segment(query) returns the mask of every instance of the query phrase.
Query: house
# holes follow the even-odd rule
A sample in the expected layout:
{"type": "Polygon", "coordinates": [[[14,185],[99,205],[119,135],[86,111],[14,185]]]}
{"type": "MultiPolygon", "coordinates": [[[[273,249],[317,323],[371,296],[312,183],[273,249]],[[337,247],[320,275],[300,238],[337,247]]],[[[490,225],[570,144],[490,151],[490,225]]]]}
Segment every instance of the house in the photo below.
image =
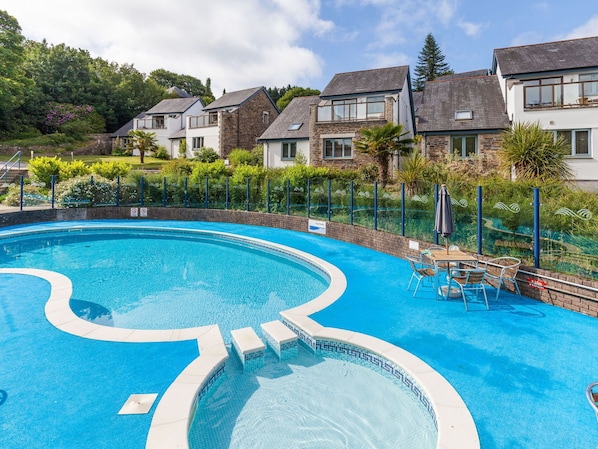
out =
{"type": "Polygon", "coordinates": [[[185,97],[183,98],[174,98],[164,99],[147,111],[141,117],[133,119],[133,129],[154,133],[156,144],[166,148],[171,158],[178,157],[180,143],[181,141],[181,130],[185,129],[187,117],[201,113],[204,107],[202,100],[198,97],[185,97]]]}
{"type": "MultiPolygon", "coordinates": [[[[405,131],[415,135],[415,122],[411,96],[409,66],[401,66],[336,74],[321,93],[319,103],[310,106],[310,118],[309,129],[310,151],[309,159],[311,165],[344,168],[356,168],[363,164],[373,162],[369,156],[354,151],[353,140],[359,137],[359,131],[364,127],[382,126],[389,122],[403,125],[405,131]]],[[[397,168],[398,158],[394,159],[393,166],[397,168]]]]}
{"type": "Polygon", "coordinates": [[[311,105],[317,104],[320,100],[319,96],[307,96],[303,97],[295,97],[260,137],[258,141],[264,145],[264,166],[267,168],[281,168],[293,164],[297,155],[301,154],[305,159],[306,164],[310,165],[309,118],[311,105]]]}
{"type": "Polygon", "coordinates": [[[598,189],[598,36],[539,44],[495,49],[493,55],[492,72],[497,76],[505,103],[505,109],[512,123],[539,122],[543,129],[553,132],[555,136],[563,136],[571,145],[571,153],[568,161],[578,185],[598,189]]]}
{"type": "Polygon", "coordinates": [[[505,105],[497,77],[487,74],[486,70],[440,77],[436,80],[426,82],[421,96],[415,96],[417,109],[416,113],[417,133],[421,136],[420,147],[423,153],[432,160],[439,161],[449,154],[466,160],[475,156],[487,161],[492,165],[497,166],[496,152],[501,148],[501,133],[510,126],[505,109],[505,105]]]}
{"type": "Polygon", "coordinates": [[[236,148],[251,149],[257,144],[257,140],[279,115],[280,111],[272,100],[264,87],[257,87],[248,89],[227,93],[205,107],[201,114],[188,117],[186,127],[187,155],[193,158],[193,152],[205,147],[214,149],[221,158],[226,158],[231,151],[236,148]]]}

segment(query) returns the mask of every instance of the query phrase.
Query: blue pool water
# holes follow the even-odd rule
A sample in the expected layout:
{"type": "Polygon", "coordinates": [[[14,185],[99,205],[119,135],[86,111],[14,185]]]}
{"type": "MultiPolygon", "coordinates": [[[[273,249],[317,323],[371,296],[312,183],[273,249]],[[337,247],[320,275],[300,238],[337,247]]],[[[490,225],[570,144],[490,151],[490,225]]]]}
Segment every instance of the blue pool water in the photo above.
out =
{"type": "MultiPolygon", "coordinates": [[[[308,252],[339,267],[348,279],[347,289],[337,303],[311,316],[322,325],[352,330],[372,335],[404,348],[421,358],[446,378],[464,399],[475,420],[483,449],[514,448],[520,449],[553,448],[595,449],[598,445],[598,422],[585,397],[585,387],[598,379],[598,320],[502,291],[498,301],[490,300],[490,312],[481,304],[473,303],[466,314],[461,301],[438,301],[430,288],[422,287],[414,299],[406,289],[410,274],[406,261],[377,252],[317,235],[235,224],[144,221],[113,221],[120,226],[149,225],[219,231],[267,240],[308,252]]],[[[48,296],[48,286],[44,281],[26,276],[1,276],[0,283],[0,448],[113,448],[115,441],[126,442],[126,448],[144,448],[151,415],[119,417],[115,414],[130,393],[159,393],[158,400],[176,376],[197,354],[196,342],[140,344],[97,342],[68,335],[51,326],[44,317],[43,306],[48,296]]],[[[40,229],[42,224],[18,228],[40,229]]],[[[67,224],[52,224],[57,228],[67,224]]]]}
{"type": "Polygon", "coordinates": [[[232,329],[249,325],[259,328],[260,323],[277,319],[280,311],[300,305],[320,295],[330,284],[325,274],[297,258],[247,241],[215,233],[170,232],[147,229],[77,228],[69,231],[32,233],[12,238],[0,238],[3,251],[0,255],[0,265],[4,267],[37,268],[56,271],[69,277],[73,283],[72,309],[81,317],[99,324],[129,329],[175,329],[201,326],[218,323],[226,339],[232,329]]]}

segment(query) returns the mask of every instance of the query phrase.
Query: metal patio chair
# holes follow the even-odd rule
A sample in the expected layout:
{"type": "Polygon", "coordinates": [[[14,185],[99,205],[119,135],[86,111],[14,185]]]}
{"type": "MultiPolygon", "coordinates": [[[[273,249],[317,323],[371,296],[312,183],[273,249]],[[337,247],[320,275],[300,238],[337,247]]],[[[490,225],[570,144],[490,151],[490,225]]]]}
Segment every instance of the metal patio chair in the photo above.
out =
{"type": "Polygon", "coordinates": [[[501,287],[506,285],[507,282],[512,283],[518,295],[521,296],[521,293],[517,283],[516,276],[522,261],[514,257],[505,256],[492,259],[479,263],[483,264],[486,270],[486,274],[485,278],[488,285],[496,287],[496,300],[498,300],[501,287]]]}
{"type": "Polygon", "coordinates": [[[414,279],[418,279],[416,285],[413,295],[415,297],[419,287],[421,283],[424,279],[430,279],[432,282],[437,273],[433,265],[425,262],[419,259],[411,257],[406,258],[409,263],[412,270],[412,274],[408,285],[407,290],[409,290],[414,279]]]}
{"type": "Polygon", "coordinates": [[[466,311],[468,311],[466,292],[476,292],[476,300],[480,291],[482,291],[487,311],[489,307],[484,283],[486,274],[486,270],[474,269],[452,269],[450,273],[448,288],[450,289],[453,283],[459,288],[465,307],[466,311]]]}

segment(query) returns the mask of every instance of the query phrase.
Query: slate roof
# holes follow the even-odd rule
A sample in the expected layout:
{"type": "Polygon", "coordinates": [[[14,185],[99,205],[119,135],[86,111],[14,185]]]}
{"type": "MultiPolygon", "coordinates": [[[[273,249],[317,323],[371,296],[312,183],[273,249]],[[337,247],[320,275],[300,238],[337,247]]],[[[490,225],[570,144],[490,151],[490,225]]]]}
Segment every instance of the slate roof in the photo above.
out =
{"type": "Polygon", "coordinates": [[[396,67],[350,72],[336,74],[321,93],[322,98],[348,95],[396,92],[401,91],[409,74],[409,66],[401,66],[396,67]]]}
{"type": "Polygon", "coordinates": [[[503,48],[494,50],[493,69],[496,73],[497,62],[503,76],[569,70],[598,67],[598,36],[593,37],[514,47],[503,48]]]}
{"type": "Polygon", "coordinates": [[[237,107],[243,104],[260,91],[263,90],[267,93],[263,87],[255,87],[251,88],[237,91],[226,93],[216,100],[208,105],[204,109],[205,111],[221,109],[228,108],[237,107]]]}
{"type": "Polygon", "coordinates": [[[165,99],[161,101],[146,112],[146,114],[150,115],[155,114],[168,114],[183,113],[191,107],[192,105],[201,100],[199,97],[192,97],[188,98],[181,98],[165,99]]]}
{"type": "Polygon", "coordinates": [[[114,138],[128,136],[128,131],[133,130],[134,120],[132,119],[122,126],[117,130],[111,134],[110,135],[111,138],[114,138]]]}
{"type": "Polygon", "coordinates": [[[258,140],[274,140],[297,139],[309,139],[309,127],[310,105],[319,103],[319,96],[305,96],[303,97],[295,97],[287,106],[262,135],[258,140]],[[302,123],[302,126],[297,130],[293,131],[289,131],[289,126],[294,123],[302,123]]]}
{"type": "Polygon", "coordinates": [[[461,78],[466,78],[474,76],[485,76],[489,74],[489,73],[488,69],[479,69],[481,70],[476,70],[472,71],[456,73],[452,74],[442,75],[443,76],[437,78],[437,80],[441,81],[452,80],[450,79],[461,78]]]}
{"type": "Polygon", "coordinates": [[[456,78],[443,81],[438,80],[425,83],[422,105],[418,112],[419,119],[417,129],[417,133],[430,132],[445,132],[487,130],[497,130],[507,128],[509,124],[508,118],[505,112],[505,104],[501,92],[498,78],[494,75],[465,78],[456,78]],[[473,111],[473,120],[455,120],[455,111],[473,111]]]}

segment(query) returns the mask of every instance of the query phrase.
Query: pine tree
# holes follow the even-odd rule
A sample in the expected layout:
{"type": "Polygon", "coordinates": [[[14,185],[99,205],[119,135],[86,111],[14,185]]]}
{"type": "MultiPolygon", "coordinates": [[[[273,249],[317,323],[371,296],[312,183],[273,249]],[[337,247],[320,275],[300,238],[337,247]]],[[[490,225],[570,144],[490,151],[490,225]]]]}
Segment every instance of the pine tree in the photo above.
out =
{"type": "Polygon", "coordinates": [[[427,81],[431,81],[442,75],[454,73],[450,68],[449,64],[445,62],[445,57],[437,44],[435,39],[430,32],[426,37],[424,45],[418,57],[418,62],[415,68],[414,90],[419,91],[423,90],[424,84],[427,81]]]}

